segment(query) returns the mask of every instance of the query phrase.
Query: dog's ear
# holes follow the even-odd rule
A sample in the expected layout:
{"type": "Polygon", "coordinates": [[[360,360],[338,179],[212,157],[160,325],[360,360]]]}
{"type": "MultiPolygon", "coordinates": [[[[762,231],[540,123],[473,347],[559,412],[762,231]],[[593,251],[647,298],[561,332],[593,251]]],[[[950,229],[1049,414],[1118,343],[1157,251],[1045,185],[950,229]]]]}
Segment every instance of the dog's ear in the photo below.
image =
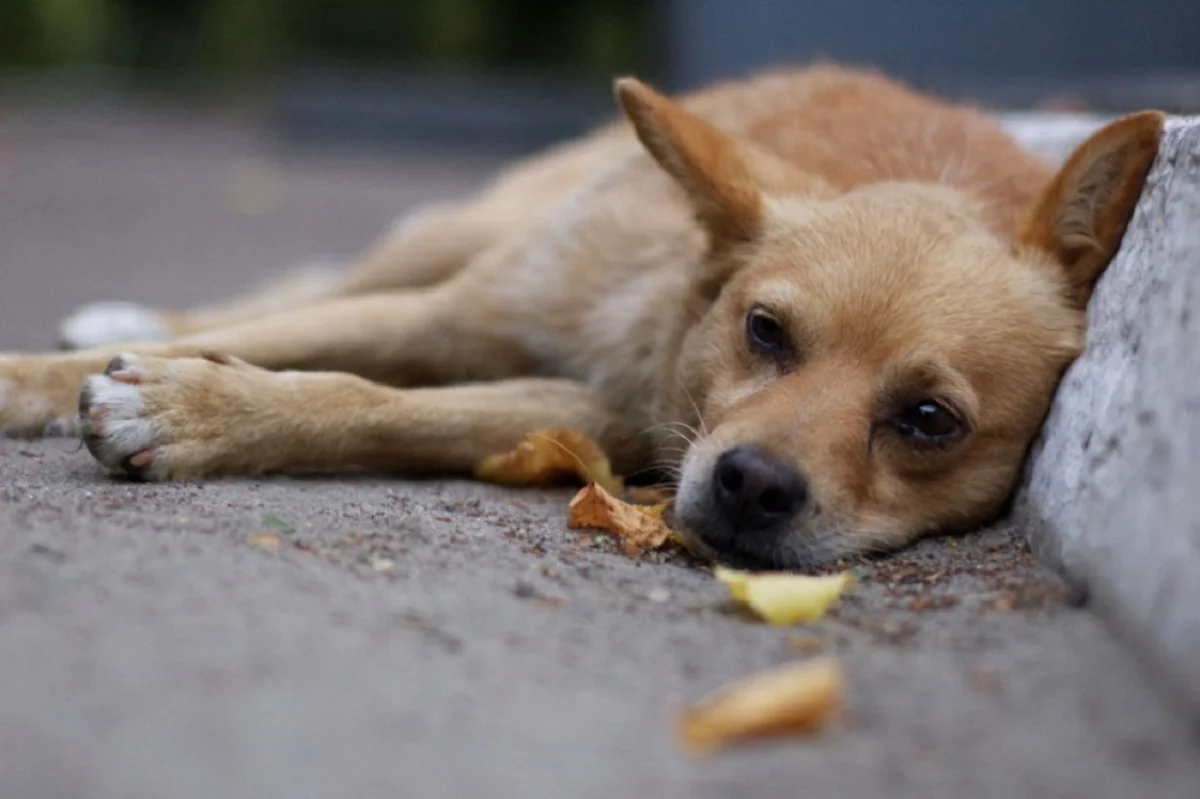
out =
{"type": "Polygon", "coordinates": [[[1018,234],[1018,243],[1048,252],[1066,272],[1069,300],[1081,309],[1087,305],[1095,281],[1117,251],[1142,190],[1146,175],[1157,153],[1165,119],[1161,112],[1147,111],[1126,116],[1101,128],[1077,148],[1030,208],[1018,234]]]}
{"type": "Polygon", "coordinates": [[[687,193],[698,219],[709,234],[714,248],[751,240],[759,233],[763,218],[763,196],[735,140],[709,123],[697,117],[636,79],[624,77],[615,83],[616,96],[645,148],[687,193]]]}

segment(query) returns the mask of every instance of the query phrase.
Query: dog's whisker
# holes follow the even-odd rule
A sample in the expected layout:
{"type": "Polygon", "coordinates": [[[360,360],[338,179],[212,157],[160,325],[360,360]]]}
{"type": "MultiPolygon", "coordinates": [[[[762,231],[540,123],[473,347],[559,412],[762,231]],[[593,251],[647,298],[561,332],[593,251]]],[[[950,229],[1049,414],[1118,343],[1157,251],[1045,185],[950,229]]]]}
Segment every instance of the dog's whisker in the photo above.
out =
{"type": "Polygon", "coordinates": [[[685,452],[681,451],[677,453],[663,453],[655,462],[663,468],[681,468],[680,465],[686,456],[685,452]]]}
{"type": "Polygon", "coordinates": [[[686,422],[678,420],[670,420],[653,424],[643,429],[643,433],[650,432],[662,428],[683,427],[687,429],[695,429],[686,422]]]}
{"type": "Polygon", "coordinates": [[[662,460],[657,460],[651,468],[671,473],[677,476],[682,475],[682,470],[680,466],[673,462],[662,460]]]}
{"type": "Polygon", "coordinates": [[[658,459],[651,468],[671,475],[677,478],[682,477],[682,470],[680,466],[675,463],[658,459]]]}
{"type": "Polygon", "coordinates": [[[667,442],[677,438],[683,439],[686,445],[690,447],[700,438],[700,433],[693,427],[685,422],[679,421],[674,421],[670,422],[665,422],[650,426],[643,431],[643,434],[651,432],[655,430],[666,430],[668,434],[663,442],[667,442]]]}
{"type": "MultiPolygon", "coordinates": [[[[704,418],[692,394],[685,384],[681,382],[680,386],[696,414],[696,418],[705,437],[709,435],[704,418]]],[[[696,429],[693,427],[693,431],[696,429]]]]}
{"type": "Polygon", "coordinates": [[[637,470],[625,475],[626,480],[642,476],[648,474],[658,473],[662,471],[660,467],[651,465],[637,470]]]}

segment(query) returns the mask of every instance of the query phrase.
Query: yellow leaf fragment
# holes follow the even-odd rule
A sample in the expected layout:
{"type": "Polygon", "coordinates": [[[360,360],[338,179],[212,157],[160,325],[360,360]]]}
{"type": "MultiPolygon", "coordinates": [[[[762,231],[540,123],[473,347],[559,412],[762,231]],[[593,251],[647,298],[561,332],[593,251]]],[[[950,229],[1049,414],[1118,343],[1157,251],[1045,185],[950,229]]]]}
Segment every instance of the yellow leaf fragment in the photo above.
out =
{"type": "Polygon", "coordinates": [[[840,713],[844,687],[842,669],[836,659],[822,658],[781,667],[754,675],[729,685],[684,712],[679,722],[679,736],[684,746],[694,752],[707,753],[736,743],[776,736],[816,733],[840,713]]]}
{"type": "Polygon", "coordinates": [[[771,624],[785,626],[820,619],[853,580],[849,572],[824,576],[810,576],[781,573],[752,573],[716,566],[714,576],[726,586],[734,600],[746,606],[771,624]]]}
{"type": "Polygon", "coordinates": [[[625,553],[631,556],[638,556],[643,550],[662,548],[672,537],[672,532],[663,519],[668,503],[652,506],[641,506],[626,503],[613,496],[598,484],[592,483],[579,491],[569,504],[568,526],[573,529],[584,528],[596,528],[609,531],[621,539],[625,553]]]}
{"type": "Polygon", "coordinates": [[[744,604],[746,600],[747,583],[753,574],[749,572],[731,569],[718,565],[713,570],[714,577],[726,587],[732,597],[736,602],[744,604]]]}
{"type": "Polygon", "coordinates": [[[619,494],[623,487],[622,479],[613,475],[610,461],[598,444],[580,431],[562,428],[549,428],[532,432],[514,449],[486,457],[477,464],[474,471],[476,479],[507,485],[547,485],[574,478],[586,483],[595,482],[614,494],[619,494]]]}
{"type": "Polygon", "coordinates": [[[272,552],[278,552],[282,545],[282,537],[278,533],[270,531],[258,531],[247,534],[246,539],[247,544],[255,548],[272,552]]]}

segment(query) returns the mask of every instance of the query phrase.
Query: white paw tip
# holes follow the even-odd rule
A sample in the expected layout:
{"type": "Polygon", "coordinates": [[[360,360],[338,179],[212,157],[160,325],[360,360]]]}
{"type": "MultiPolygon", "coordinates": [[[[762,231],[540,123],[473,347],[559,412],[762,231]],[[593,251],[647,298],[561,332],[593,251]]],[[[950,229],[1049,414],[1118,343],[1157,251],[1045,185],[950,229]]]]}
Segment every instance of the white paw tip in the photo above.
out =
{"type": "Polygon", "coordinates": [[[88,378],[84,388],[87,404],[85,423],[94,440],[89,446],[100,461],[113,468],[119,468],[123,459],[148,448],[154,443],[155,432],[150,422],[142,416],[143,404],[139,388],[135,385],[115,380],[106,375],[95,375],[88,378]],[[98,424],[92,414],[97,411],[102,411],[98,424]]]}
{"type": "Polygon", "coordinates": [[[113,379],[107,375],[93,375],[86,379],[85,390],[90,400],[90,406],[94,408],[101,407],[106,410],[110,418],[124,420],[135,419],[140,416],[143,405],[138,385],[113,379]]]}
{"type": "Polygon", "coordinates": [[[63,348],[76,349],[90,348],[135,341],[157,341],[169,339],[171,334],[163,315],[153,310],[137,304],[124,302],[103,302],[84,306],[67,318],[60,326],[59,339],[63,348]]]}

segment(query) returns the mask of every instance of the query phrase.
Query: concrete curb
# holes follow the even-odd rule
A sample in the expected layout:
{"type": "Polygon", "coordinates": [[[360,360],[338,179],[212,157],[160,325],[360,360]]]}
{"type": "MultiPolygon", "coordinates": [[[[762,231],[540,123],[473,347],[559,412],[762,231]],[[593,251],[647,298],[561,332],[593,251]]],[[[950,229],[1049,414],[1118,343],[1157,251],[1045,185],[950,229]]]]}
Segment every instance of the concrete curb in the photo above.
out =
{"type": "MultiPolygon", "coordinates": [[[[1065,377],[1040,438],[1031,452],[1026,478],[1013,510],[1039,557],[1085,591],[1094,607],[1160,674],[1192,715],[1200,719],[1200,349],[1196,347],[1200,324],[1200,117],[1171,119],[1137,209],[1118,254],[1099,283],[1089,308],[1088,347],[1065,377]]],[[[1042,130],[1039,149],[1052,156],[1052,140],[1065,149],[1075,132],[1042,130]]]]}

